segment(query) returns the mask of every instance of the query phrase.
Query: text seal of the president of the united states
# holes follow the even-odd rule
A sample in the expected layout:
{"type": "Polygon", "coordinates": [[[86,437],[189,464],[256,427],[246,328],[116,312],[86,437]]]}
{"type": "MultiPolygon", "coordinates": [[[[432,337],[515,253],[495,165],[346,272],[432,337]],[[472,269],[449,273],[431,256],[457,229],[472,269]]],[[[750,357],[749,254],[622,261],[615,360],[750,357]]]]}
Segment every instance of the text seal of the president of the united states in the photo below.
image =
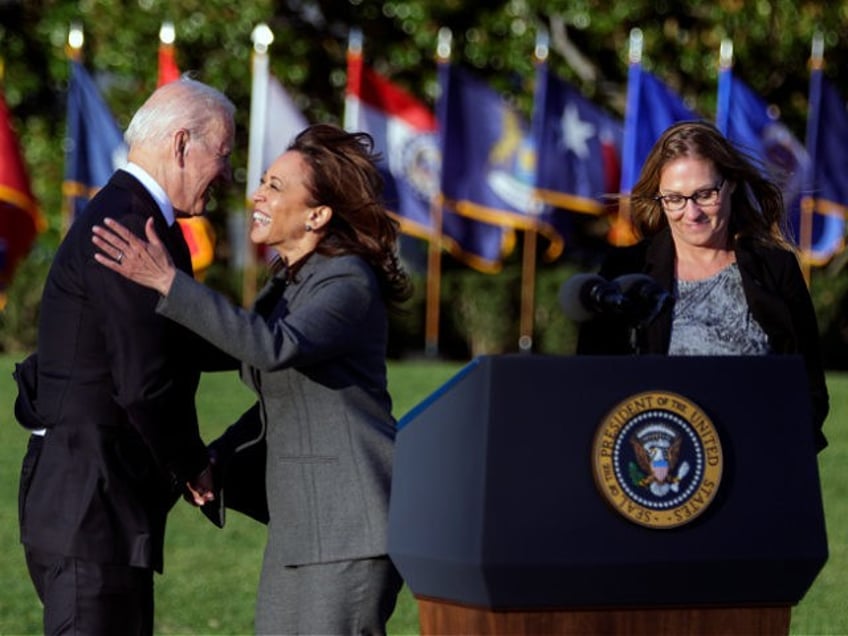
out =
{"type": "Polygon", "coordinates": [[[721,444],[713,423],[700,407],[685,397],[674,393],[659,391],[650,391],[633,395],[619,403],[606,415],[595,434],[592,461],[595,481],[601,493],[611,506],[632,522],[648,527],[661,529],[676,527],[690,522],[706,510],[718,491],[722,474],[723,460],[721,444]]]}

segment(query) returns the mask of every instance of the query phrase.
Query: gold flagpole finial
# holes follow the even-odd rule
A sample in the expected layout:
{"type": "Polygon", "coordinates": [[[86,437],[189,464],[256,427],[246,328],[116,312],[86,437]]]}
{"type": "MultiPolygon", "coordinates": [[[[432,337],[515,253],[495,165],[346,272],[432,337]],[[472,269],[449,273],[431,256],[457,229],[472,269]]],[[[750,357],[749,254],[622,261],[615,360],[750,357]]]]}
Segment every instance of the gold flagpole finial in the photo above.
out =
{"type": "Polygon", "coordinates": [[[72,22],[69,29],[66,51],[67,56],[73,60],[80,60],[82,47],[84,43],[84,34],[82,26],[79,22],[72,22]]]}

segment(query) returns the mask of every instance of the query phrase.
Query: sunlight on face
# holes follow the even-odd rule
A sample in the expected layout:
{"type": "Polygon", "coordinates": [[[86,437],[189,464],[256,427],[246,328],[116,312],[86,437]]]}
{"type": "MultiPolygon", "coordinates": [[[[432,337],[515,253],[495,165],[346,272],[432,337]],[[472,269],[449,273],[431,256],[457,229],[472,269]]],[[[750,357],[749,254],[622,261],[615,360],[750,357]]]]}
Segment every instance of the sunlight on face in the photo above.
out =
{"type": "Polygon", "coordinates": [[[309,178],[309,169],[299,152],[288,151],[274,161],[263,176],[259,187],[252,196],[254,205],[250,233],[250,240],[256,244],[263,244],[276,250],[283,256],[291,259],[294,254],[304,249],[304,243],[310,243],[314,235],[306,230],[308,216],[311,209],[309,205],[310,194],[306,186],[309,178]]]}
{"type": "Polygon", "coordinates": [[[675,241],[697,247],[724,249],[728,247],[728,226],[730,214],[730,186],[717,171],[712,161],[698,157],[682,157],[668,163],[661,172],[658,195],[675,241]]]}
{"type": "Polygon", "coordinates": [[[178,194],[173,199],[174,207],[190,215],[199,215],[204,213],[213,189],[217,184],[228,182],[231,175],[230,156],[233,144],[233,128],[230,123],[219,120],[203,135],[196,133],[190,137],[186,145],[184,157],[184,166],[178,194]]]}

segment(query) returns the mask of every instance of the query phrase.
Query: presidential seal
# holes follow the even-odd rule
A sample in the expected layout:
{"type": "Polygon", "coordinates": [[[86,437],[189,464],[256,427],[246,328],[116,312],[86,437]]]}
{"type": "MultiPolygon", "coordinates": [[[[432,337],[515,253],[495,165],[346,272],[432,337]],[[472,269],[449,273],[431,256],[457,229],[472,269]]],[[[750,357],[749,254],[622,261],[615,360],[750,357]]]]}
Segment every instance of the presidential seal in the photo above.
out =
{"type": "Polygon", "coordinates": [[[596,485],[610,505],[632,522],[652,528],[672,528],[691,522],[709,506],[718,490],[722,473],[723,459],[720,441],[711,420],[696,404],[684,397],[670,392],[644,392],[630,397],[613,408],[599,426],[594,439],[592,462],[596,485]]]}

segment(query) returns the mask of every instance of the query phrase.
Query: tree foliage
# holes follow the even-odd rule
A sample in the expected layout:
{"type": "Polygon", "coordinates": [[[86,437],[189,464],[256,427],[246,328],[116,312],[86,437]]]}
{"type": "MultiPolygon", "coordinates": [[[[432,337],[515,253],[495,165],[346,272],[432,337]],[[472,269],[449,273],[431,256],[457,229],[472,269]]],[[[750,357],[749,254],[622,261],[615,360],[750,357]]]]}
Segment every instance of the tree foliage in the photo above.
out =
{"type": "MultiPolygon", "coordinates": [[[[644,65],[660,75],[707,118],[714,114],[718,48],[723,37],[734,41],[736,70],[760,95],[779,108],[784,119],[802,140],[806,118],[807,66],[812,35],[817,29],[825,33],[827,72],[841,89],[848,89],[845,64],[848,59],[848,34],[840,27],[848,16],[847,2],[776,0],[702,2],[698,0],[609,2],[598,0],[514,0],[471,3],[458,0],[285,0],[245,0],[236,4],[226,0],[8,0],[0,5],[0,38],[5,66],[4,95],[15,117],[37,195],[56,229],[62,169],[65,104],[68,70],[65,48],[69,24],[79,22],[85,30],[84,62],[95,76],[121,127],[156,84],[158,30],[165,19],[175,22],[177,36],[176,45],[179,67],[224,90],[238,106],[238,146],[233,201],[239,207],[243,188],[250,91],[251,31],[258,22],[267,22],[276,35],[270,51],[272,69],[312,121],[342,120],[347,34],[354,25],[364,30],[366,60],[431,104],[436,97],[434,54],[438,30],[446,26],[453,33],[453,59],[476,70],[529,114],[532,104],[532,53],[538,29],[543,26],[551,32],[553,69],[611,111],[623,114],[627,67],[627,44],[632,27],[644,31],[644,65]]],[[[55,229],[43,239],[55,243],[55,229]]]]}

